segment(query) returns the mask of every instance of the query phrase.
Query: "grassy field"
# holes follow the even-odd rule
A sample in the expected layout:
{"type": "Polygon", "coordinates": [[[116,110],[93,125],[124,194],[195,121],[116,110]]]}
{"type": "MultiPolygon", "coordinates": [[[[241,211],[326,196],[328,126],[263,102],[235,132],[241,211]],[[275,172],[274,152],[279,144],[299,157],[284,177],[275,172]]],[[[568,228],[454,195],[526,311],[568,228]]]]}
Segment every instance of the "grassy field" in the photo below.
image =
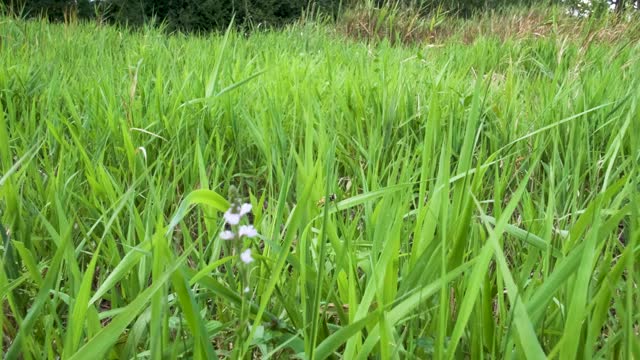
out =
{"type": "Polygon", "coordinates": [[[360,42],[313,23],[248,35],[235,32],[204,37],[168,36],[150,28],[134,32],[89,24],[56,25],[0,18],[0,219],[2,239],[0,277],[2,355],[8,359],[172,358],[341,359],[582,358],[640,359],[640,262],[640,45],[630,37],[602,38],[613,25],[591,21],[562,34],[551,18],[546,33],[501,37],[478,31],[470,42],[461,33],[438,44],[391,45],[389,41],[360,42]],[[253,205],[240,224],[253,224],[259,235],[238,237],[237,213],[241,202],[253,205]]]}

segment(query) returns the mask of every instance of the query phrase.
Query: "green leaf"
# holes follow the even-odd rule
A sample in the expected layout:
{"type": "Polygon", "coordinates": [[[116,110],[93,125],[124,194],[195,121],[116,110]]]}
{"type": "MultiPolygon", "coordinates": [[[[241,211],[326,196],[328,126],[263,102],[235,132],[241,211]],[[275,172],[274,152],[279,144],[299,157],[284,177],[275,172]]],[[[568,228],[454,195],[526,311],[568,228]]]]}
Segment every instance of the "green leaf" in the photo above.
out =
{"type": "Polygon", "coordinates": [[[207,205],[221,212],[227,211],[230,205],[226,199],[214,191],[205,189],[201,189],[199,190],[195,190],[188,194],[182,202],[172,218],[167,231],[167,235],[171,233],[173,230],[189,211],[191,206],[198,204],[207,205]]]}
{"type": "Polygon", "coordinates": [[[378,309],[370,313],[366,316],[352,323],[340,328],[340,329],[325,339],[316,347],[314,355],[316,359],[322,360],[327,358],[342,345],[352,336],[356,334],[365,327],[370,326],[380,317],[380,310],[378,309]]]}
{"type": "MultiPolygon", "coordinates": [[[[431,283],[416,289],[397,301],[393,307],[389,312],[388,317],[388,321],[391,325],[396,326],[400,325],[402,320],[408,316],[413,312],[423,303],[432,296],[442,289],[443,284],[447,284],[460,276],[478,260],[472,259],[449,272],[444,276],[431,283]]],[[[380,330],[378,325],[375,325],[368,335],[366,340],[358,354],[357,359],[362,360],[366,360],[373,349],[380,339],[380,330]]]]}
{"type": "Polygon", "coordinates": [[[31,333],[38,317],[43,309],[45,303],[49,300],[50,292],[54,288],[59,272],[61,263],[67,248],[67,244],[70,242],[71,236],[67,233],[62,238],[62,240],[54,255],[42,285],[39,290],[34,299],[25,318],[24,318],[14,339],[5,356],[5,359],[10,360],[17,359],[21,357],[23,342],[26,336],[31,333]]]}
{"type": "Polygon", "coordinates": [[[163,274],[146,289],[142,292],[128,305],[105,327],[78,350],[69,360],[76,360],[92,358],[102,358],[118,340],[120,336],[127,327],[148,305],[154,295],[170,280],[174,273],[188,257],[194,249],[195,244],[186,249],[182,255],[171,264],[167,264],[167,268],[163,274]]]}

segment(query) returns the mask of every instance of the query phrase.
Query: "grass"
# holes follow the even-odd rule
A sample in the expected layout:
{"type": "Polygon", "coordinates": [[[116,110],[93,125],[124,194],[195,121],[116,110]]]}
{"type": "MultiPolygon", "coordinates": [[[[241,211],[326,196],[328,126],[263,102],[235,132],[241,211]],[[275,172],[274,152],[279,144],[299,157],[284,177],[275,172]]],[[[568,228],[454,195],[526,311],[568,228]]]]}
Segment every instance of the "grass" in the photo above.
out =
{"type": "Polygon", "coordinates": [[[0,211],[2,262],[0,269],[2,353],[7,359],[162,358],[409,358],[640,358],[639,313],[640,179],[640,46],[622,37],[606,42],[589,31],[568,33],[550,32],[541,37],[499,37],[481,32],[468,44],[454,36],[437,47],[345,40],[323,25],[308,23],[279,31],[188,37],[147,29],[135,32],[90,24],[57,25],[0,18],[0,211]],[[253,249],[254,263],[242,265],[233,246],[219,239],[231,185],[254,207],[250,220],[261,235],[242,244],[253,249]]]}
{"type": "Polygon", "coordinates": [[[393,1],[377,7],[367,1],[347,10],[337,23],[336,30],[347,37],[360,41],[377,42],[385,39],[394,44],[414,45],[428,43],[433,46],[441,46],[453,41],[472,45],[477,39],[487,37],[498,38],[503,41],[522,39],[556,38],[560,37],[564,40],[610,42],[640,41],[640,31],[637,11],[596,15],[589,18],[573,16],[566,8],[537,6],[527,7],[518,6],[495,10],[478,12],[468,19],[453,16],[439,7],[427,14],[425,9],[402,6],[393,1]]]}

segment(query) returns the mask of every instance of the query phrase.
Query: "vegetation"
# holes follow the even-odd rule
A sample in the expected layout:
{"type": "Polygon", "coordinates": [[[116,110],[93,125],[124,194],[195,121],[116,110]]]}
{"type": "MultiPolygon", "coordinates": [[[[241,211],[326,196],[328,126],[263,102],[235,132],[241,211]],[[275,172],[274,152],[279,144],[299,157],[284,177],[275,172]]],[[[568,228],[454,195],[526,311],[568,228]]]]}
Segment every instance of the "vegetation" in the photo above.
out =
{"type": "Polygon", "coordinates": [[[435,37],[398,42],[405,34],[381,31],[377,37],[365,37],[349,31],[362,19],[354,15],[336,26],[308,21],[275,30],[189,37],[146,27],[140,31],[70,21],[65,24],[0,18],[0,287],[2,354],[6,359],[173,358],[419,358],[640,358],[639,322],[640,180],[640,50],[638,22],[611,16],[588,20],[570,19],[554,11],[515,12],[463,23],[454,30],[443,17],[428,23],[435,37]],[[546,31],[521,31],[519,18],[546,31]]]}
{"type": "Polygon", "coordinates": [[[42,15],[53,21],[62,21],[67,18],[76,16],[83,19],[97,18],[106,22],[138,27],[148,23],[163,23],[166,29],[173,31],[199,32],[224,29],[233,20],[238,24],[262,24],[262,26],[279,26],[294,21],[307,11],[320,11],[330,14],[335,14],[341,4],[340,0],[266,0],[136,0],[102,0],[96,1],[80,0],[1,0],[10,12],[25,17],[38,17],[42,15]]]}
{"type": "Polygon", "coordinates": [[[580,14],[591,14],[602,15],[612,7],[619,12],[640,7],[640,0],[430,0],[230,0],[97,0],[0,0],[0,9],[24,17],[45,17],[52,21],[63,21],[76,18],[85,19],[95,19],[101,22],[124,24],[137,27],[151,23],[156,25],[162,24],[164,29],[170,32],[178,31],[199,33],[226,29],[231,22],[250,28],[261,27],[279,27],[295,21],[301,17],[320,14],[335,19],[353,11],[366,13],[377,10],[398,12],[411,14],[400,18],[413,22],[434,13],[445,13],[463,18],[467,18],[486,11],[501,11],[506,8],[537,6],[564,5],[570,7],[580,14]]]}

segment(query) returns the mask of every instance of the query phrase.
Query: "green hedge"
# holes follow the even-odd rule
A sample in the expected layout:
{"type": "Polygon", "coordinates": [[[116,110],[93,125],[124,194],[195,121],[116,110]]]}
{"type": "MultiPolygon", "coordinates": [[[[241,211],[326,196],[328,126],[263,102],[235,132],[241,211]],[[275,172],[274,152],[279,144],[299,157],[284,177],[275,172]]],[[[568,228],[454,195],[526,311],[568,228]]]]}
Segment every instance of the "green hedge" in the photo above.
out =
{"type": "Polygon", "coordinates": [[[84,0],[2,0],[3,7],[13,13],[28,17],[44,16],[53,21],[62,21],[66,14],[74,13],[81,18],[91,18],[97,15],[116,23],[138,26],[153,20],[165,23],[170,30],[207,31],[226,27],[234,16],[236,24],[261,24],[265,26],[279,26],[297,19],[311,5],[314,10],[336,14],[342,0],[297,0],[100,0],[96,1],[84,0]]]}

